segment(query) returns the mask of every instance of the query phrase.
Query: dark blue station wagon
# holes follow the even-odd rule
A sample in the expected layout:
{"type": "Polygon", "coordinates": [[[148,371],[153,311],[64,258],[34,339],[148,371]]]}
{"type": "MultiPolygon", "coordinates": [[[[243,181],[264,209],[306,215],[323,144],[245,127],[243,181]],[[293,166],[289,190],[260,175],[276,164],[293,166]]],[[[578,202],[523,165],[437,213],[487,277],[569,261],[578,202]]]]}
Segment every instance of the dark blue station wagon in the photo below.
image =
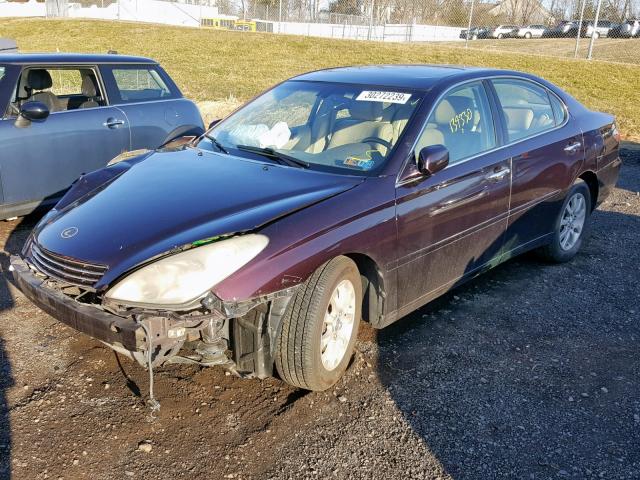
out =
{"type": "Polygon", "coordinates": [[[147,58],[108,54],[100,55],[76,54],[2,54],[0,58],[0,197],[0,219],[27,214],[39,207],[52,206],[80,175],[103,167],[113,158],[124,152],[141,149],[154,149],[171,140],[186,135],[199,135],[203,133],[202,117],[194,103],[184,98],[177,86],[156,61],[147,58]]]}

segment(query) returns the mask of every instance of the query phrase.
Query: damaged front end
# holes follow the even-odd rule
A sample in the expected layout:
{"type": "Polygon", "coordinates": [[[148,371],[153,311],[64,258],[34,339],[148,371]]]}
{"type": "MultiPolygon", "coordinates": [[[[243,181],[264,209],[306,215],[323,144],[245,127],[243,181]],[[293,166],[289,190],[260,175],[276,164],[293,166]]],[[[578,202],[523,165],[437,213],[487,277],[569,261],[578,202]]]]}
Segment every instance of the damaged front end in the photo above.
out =
{"type": "Polygon", "coordinates": [[[129,306],[104,298],[104,294],[81,282],[81,278],[71,282],[67,278],[77,270],[92,272],[95,266],[69,264],[69,260],[56,257],[52,254],[29,250],[25,258],[12,255],[10,268],[16,285],[30,300],[50,315],[73,328],[94,338],[150,369],[166,363],[187,363],[208,366],[220,365],[238,376],[265,378],[272,375],[274,350],[281,321],[288,304],[298,287],[292,287],[266,295],[239,302],[226,302],[209,292],[186,310],[172,310],[147,306],[129,306]]]}

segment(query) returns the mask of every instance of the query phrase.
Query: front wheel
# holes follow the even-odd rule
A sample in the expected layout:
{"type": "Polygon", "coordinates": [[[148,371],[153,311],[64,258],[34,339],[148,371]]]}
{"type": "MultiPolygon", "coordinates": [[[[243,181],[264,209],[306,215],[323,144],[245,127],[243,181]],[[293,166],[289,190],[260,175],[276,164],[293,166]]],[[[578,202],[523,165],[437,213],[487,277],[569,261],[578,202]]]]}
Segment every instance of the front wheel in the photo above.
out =
{"type": "Polygon", "coordinates": [[[591,197],[589,188],[583,180],[579,179],[573,185],[565,199],[559,215],[556,221],[553,237],[550,243],[538,250],[542,257],[546,260],[559,263],[571,260],[579,250],[590,225],[591,203],[591,197]]]}
{"type": "Polygon", "coordinates": [[[501,33],[497,35],[498,40],[499,39],[501,39],[505,36],[501,33]]]}
{"type": "Polygon", "coordinates": [[[530,32],[526,32],[528,33],[525,33],[524,37],[527,39],[531,39],[532,35],[530,32]]]}
{"type": "Polygon", "coordinates": [[[276,369],[283,380],[292,385],[309,390],[326,390],[335,384],[341,377],[347,368],[353,352],[361,316],[362,286],[360,275],[355,263],[347,257],[340,256],[328,262],[321,267],[309,278],[292,299],[285,315],[276,347],[275,358],[276,369]]]}

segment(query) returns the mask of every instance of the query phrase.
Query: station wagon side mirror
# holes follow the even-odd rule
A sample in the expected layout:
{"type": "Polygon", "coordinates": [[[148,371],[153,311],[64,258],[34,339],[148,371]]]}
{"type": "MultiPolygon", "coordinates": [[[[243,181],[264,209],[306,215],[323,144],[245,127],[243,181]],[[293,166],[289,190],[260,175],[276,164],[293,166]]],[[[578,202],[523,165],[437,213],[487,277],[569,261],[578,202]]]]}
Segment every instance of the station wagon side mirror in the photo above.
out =
{"type": "Polygon", "coordinates": [[[420,150],[418,157],[418,170],[424,175],[430,176],[445,168],[449,162],[449,150],[443,145],[438,144],[425,147],[420,150]]]}
{"type": "Polygon", "coordinates": [[[214,126],[218,124],[221,120],[222,119],[219,118],[212,120],[209,125],[208,128],[209,129],[213,128],[214,126]]]}
{"type": "Polygon", "coordinates": [[[16,121],[16,126],[21,127],[26,127],[33,121],[40,122],[45,120],[49,116],[50,112],[48,108],[44,103],[36,101],[30,101],[24,103],[20,108],[18,119],[16,121]]]}

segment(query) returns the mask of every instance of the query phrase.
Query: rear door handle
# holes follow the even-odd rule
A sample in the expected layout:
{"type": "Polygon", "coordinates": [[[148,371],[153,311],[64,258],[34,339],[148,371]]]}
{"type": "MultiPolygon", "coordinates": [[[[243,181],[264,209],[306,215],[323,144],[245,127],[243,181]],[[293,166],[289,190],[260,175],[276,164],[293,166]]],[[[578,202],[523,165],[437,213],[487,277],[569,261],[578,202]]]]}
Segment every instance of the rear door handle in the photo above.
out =
{"type": "Polygon", "coordinates": [[[582,145],[581,142],[574,142],[564,147],[564,151],[567,153],[572,155],[576,153],[582,145]]]}
{"type": "Polygon", "coordinates": [[[117,128],[125,124],[125,121],[121,119],[117,119],[112,117],[109,117],[103,124],[103,126],[107,127],[112,129],[117,128]]]}
{"type": "Polygon", "coordinates": [[[484,177],[488,180],[493,182],[497,182],[501,180],[511,172],[510,168],[506,167],[499,170],[493,172],[484,177]]]}

